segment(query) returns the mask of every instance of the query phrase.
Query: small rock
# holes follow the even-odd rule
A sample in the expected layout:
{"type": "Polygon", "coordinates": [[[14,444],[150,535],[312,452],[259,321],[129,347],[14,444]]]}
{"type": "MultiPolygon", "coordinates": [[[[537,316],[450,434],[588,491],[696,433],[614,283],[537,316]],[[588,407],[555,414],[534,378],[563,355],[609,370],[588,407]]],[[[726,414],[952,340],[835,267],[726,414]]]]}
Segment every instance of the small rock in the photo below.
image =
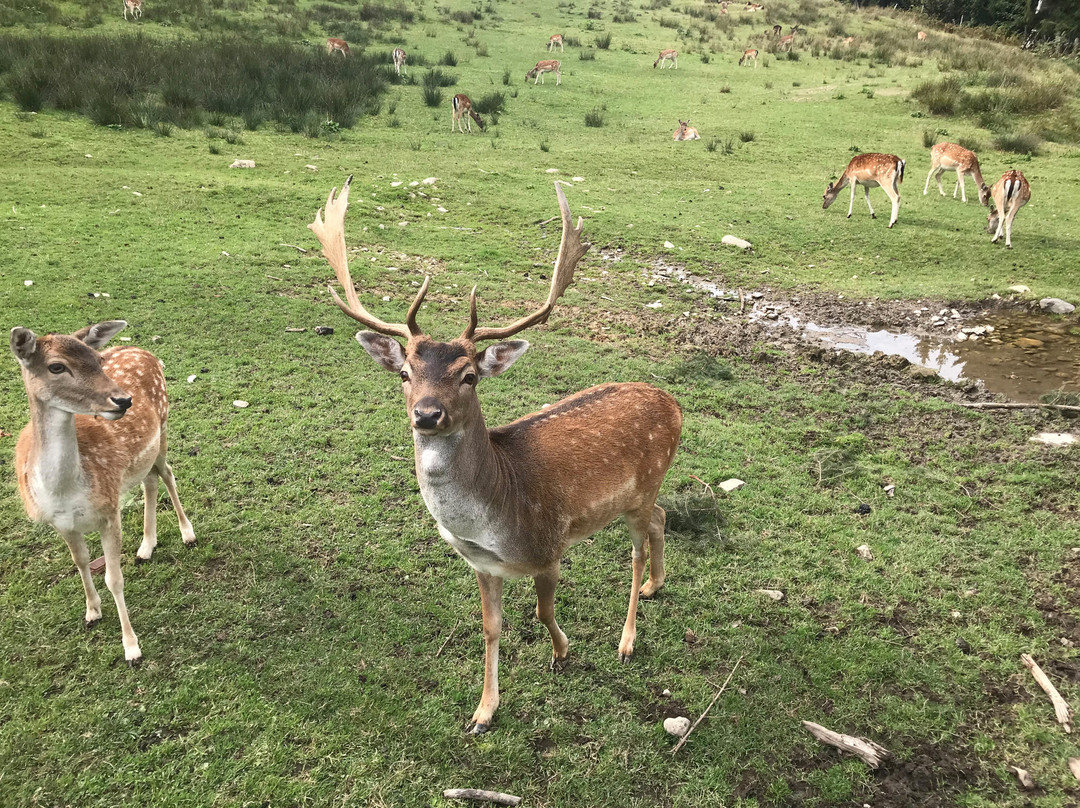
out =
{"type": "Polygon", "coordinates": [[[1023,788],[1031,790],[1035,788],[1035,783],[1029,772],[1027,770],[1014,766],[1007,767],[1016,774],[1023,788]]]}
{"type": "Polygon", "coordinates": [[[285,328],[285,333],[302,333],[306,331],[306,328],[300,327],[289,327],[285,328]]]}
{"type": "Polygon", "coordinates": [[[663,246],[667,249],[674,249],[674,244],[669,241],[665,241],[663,246]]]}
{"type": "Polygon", "coordinates": [[[964,342],[969,339],[969,335],[963,332],[959,332],[954,336],[954,341],[959,342],[964,342]]]}
{"type": "Polygon", "coordinates": [[[874,559],[874,557],[870,548],[866,543],[856,548],[856,551],[859,556],[865,560],[870,561],[874,559]]]}
{"type": "Polygon", "coordinates": [[[435,177],[429,177],[422,180],[420,184],[427,185],[434,185],[439,179],[435,177]]]}
{"type": "Polygon", "coordinates": [[[559,173],[559,169],[555,168],[548,168],[545,173],[551,174],[555,174],[559,173]]]}
{"type": "Polygon", "coordinates": [[[672,695],[670,690],[668,689],[664,689],[661,695],[666,697],[670,697],[672,695]]]}
{"type": "Polygon", "coordinates": [[[659,309],[663,305],[661,301],[657,300],[656,302],[650,303],[645,304],[645,308],[646,307],[654,309],[659,309]]]}
{"type": "Polygon", "coordinates": [[[575,182],[584,182],[585,178],[578,176],[574,176],[576,177],[572,177],[572,181],[575,182]]]}
{"type": "Polygon", "coordinates": [[[447,213],[448,211],[447,209],[442,206],[438,206],[437,210],[441,213],[447,213]]]}
{"type": "Polygon", "coordinates": [[[24,280],[24,286],[29,287],[34,285],[34,281],[32,280],[24,280]]]}
{"type": "Polygon", "coordinates": [[[1068,760],[1068,765],[1070,770],[1075,777],[1080,781],[1080,758],[1070,757],[1068,760]]]}
{"type": "Polygon", "coordinates": [[[1043,347],[1044,341],[1032,338],[1024,338],[1018,338],[1015,342],[1016,346],[1023,348],[1034,348],[1043,347]]]}
{"type": "Polygon", "coordinates": [[[393,181],[395,182],[391,182],[391,187],[395,188],[400,186],[404,183],[401,181],[393,181]]]}
{"type": "Polygon", "coordinates": [[[889,484],[885,486],[882,489],[885,494],[890,497],[894,496],[895,488],[895,484],[889,484]]]}
{"type": "Polygon", "coordinates": [[[232,403],[234,407],[239,408],[246,408],[250,406],[248,401],[240,400],[234,400],[232,403]]]}
{"type": "Polygon", "coordinates": [[[680,738],[684,737],[690,729],[691,723],[689,719],[685,717],[680,716],[678,717],[672,717],[668,718],[663,721],[663,726],[666,732],[675,737],[680,738]]]}
{"type": "Polygon", "coordinates": [[[1055,433],[1043,432],[1030,437],[1029,442],[1040,443],[1053,446],[1068,446],[1078,443],[1078,438],[1074,435],[1067,433],[1055,433]]]}
{"type": "Polygon", "coordinates": [[[197,379],[197,375],[196,374],[192,374],[187,377],[187,383],[192,383],[197,379]]]}
{"type": "Polygon", "coordinates": [[[1039,304],[1042,310],[1055,314],[1068,314],[1076,310],[1074,305],[1058,298],[1042,298],[1039,304]]]}
{"type": "Polygon", "coordinates": [[[159,343],[163,342],[163,337],[160,335],[153,335],[151,338],[151,342],[154,343],[159,343]]]}
{"type": "Polygon", "coordinates": [[[912,365],[908,367],[907,371],[909,375],[915,378],[927,379],[934,378],[937,376],[936,372],[932,369],[917,365],[912,365]]]}
{"type": "Polygon", "coordinates": [[[305,165],[306,169],[317,172],[319,170],[317,166],[310,164],[305,165]]]}
{"type": "Polygon", "coordinates": [[[314,333],[320,336],[328,336],[334,334],[334,328],[327,326],[318,326],[314,328],[314,333]]]}
{"type": "Polygon", "coordinates": [[[726,235],[721,238],[721,243],[725,245],[732,246],[745,250],[749,250],[752,249],[752,244],[745,240],[732,235],[726,235]]]}
{"type": "Polygon", "coordinates": [[[1026,285],[1018,284],[1018,285],[1009,286],[1008,290],[1020,294],[1025,294],[1030,292],[1030,288],[1026,285]]]}
{"type": "Polygon", "coordinates": [[[237,159],[231,164],[230,164],[229,168],[235,168],[252,169],[256,167],[255,161],[251,160],[245,160],[237,159]]]}
{"type": "Polygon", "coordinates": [[[726,492],[731,492],[742,488],[745,484],[745,482],[736,478],[732,478],[720,483],[717,487],[726,492]]]}
{"type": "Polygon", "coordinates": [[[963,638],[958,638],[954,641],[956,646],[962,653],[967,654],[971,653],[972,648],[970,644],[963,638]]]}
{"type": "Polygon", "coordinates": [[[783,592],[779,590],[767,589],[757,589],[755,592],[763,595],[777,602],[783,600],[785,596],[783,592]]]}

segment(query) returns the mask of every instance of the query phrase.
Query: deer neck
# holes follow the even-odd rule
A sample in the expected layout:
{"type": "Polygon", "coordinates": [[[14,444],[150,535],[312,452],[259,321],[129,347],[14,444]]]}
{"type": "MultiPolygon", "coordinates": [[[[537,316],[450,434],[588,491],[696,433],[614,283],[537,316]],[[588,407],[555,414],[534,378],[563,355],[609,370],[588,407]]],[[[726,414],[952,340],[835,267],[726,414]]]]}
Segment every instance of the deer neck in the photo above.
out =
{"type": "Polygon", "coordinates": [[[69,530],[84,518],[87,509],[85,502],[88,486],[82,467],[74,415],[31,399],[31,427],[33,438],[25,466],[26,486],[41,519],[63,528],[70,522],[69,530]]]}

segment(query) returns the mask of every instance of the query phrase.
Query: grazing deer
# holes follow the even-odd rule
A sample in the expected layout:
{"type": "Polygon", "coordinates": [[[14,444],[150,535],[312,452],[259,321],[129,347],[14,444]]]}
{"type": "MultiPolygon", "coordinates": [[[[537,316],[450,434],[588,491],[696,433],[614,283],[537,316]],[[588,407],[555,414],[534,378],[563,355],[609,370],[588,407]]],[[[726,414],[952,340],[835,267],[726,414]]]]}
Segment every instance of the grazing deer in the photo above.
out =
{"type": "Polygon", "coordinates": [[[407,75],[406,63],[407,55],[405,51],[400,48],[396,48],[393,52],[392,56],[396,74],[399,76],[403,74],[407,75]]]}
{"type": "Polygon", "coordinates": [[[339,52],[343,57],[347,57],[350,53],[350,48],[348,44],[345,40],[338,38],[328,38],[326,42],[327,52],[330,56],[335,52],[339,52]]]}
{"type": "Polygon", "coordinates": [[[757,49],[750,48],[744,51],[744,55],[739,59],[738,66],[741,66],[745,63],[753,61],[755,69],[757,66],[757,61],[759,53],[757,49]]]}
{"type": "Polygon", "coordinates": [[[855,36],[849,36],[843,39],[843,46],[851,46],[855,40],[855,36]]]}
{"type": "Polygon", "coordinates": [[[678,54],[677,50],[671,49],[660,50],[657,60],[654,61],[653,67],[655,68],[659,65],[660,69],[664,69],[666,62],[670,60],[673,64],[674,68],[677,69],[677,60],[678,54]]]}
{"type": "Polygon", "coordinates": [[[1027,204],[1031,197],[1030,184],[1019,170],[1006,171],[990,190],[992,203],[987,222],[987,232],[993,233],[992,243],[996,243],[1004,231],[1007,247],[1011,249],[1011,234],[1012,224],[1020,208],[1027,204]]]}
{"type": "Polygon", "coordinates": [[[924,41],[927,39],[927,35],[925,31],[919,31],[917,34],[917,40],[920,41],[924,41]]]}
{"type": "Polygon", "coordinates": [[[551,52],[557,44],[561,52],[564,52],[564,46],[563,35],[559,34],[555,34],[549,38],[548,47],[548,51],[551,52]]]}
{"type": "Polygon", "coordinates": [[[759,11],[764,11],[764,5],[755,3],[748,2],[743,10],[750,12],[759,11]]]}
{"type": "Polygon", "coordinates": [[[537,62],[533,69],[527,72],[525,77],[526,81],[531,78],[534,79],[534,85],[539,81],[544,84],[544,74],[547,72],[555,72],[557,79],[557,87],[561,82],[561,63],[557,60],[542,60],[537,62]]]}
{"type": "Polygon", "coordinates": [[[724,15],[728,14],[728,2],[725,1],[720,3],[720,14],[724,15]]]}
{"type": "Polygon", "coordinates": [[[924,195],[927,195],[931,178],[935,179],[941,196],[945,196],[941,178],[945,171],[957,171],[957,181],[953,196],[954,200],[958,189],[961,194],[962,201],[966,203],[965,175],[971,175],[975,181],[980,205],[986,205],[990,195],[990,190],[983,180],[978,159],[974,152],[953,143],[938,143],[931,148],[932,166],[924,188],[924,195]]]}
{"type": "Polygon", "coordinates": [[[679,123],[679,128],[673,133],[673,141],[687,141],[700,139],[698,131],[694,128],[689,126],[690,120],[684,122],[680,118],[679,123]]]}
{"type": "Polygon", "coordinates": [[[779,24],[775,24],[771,30],[771,35],[775,37],[779,37],[782,33],[782,26],[779,24]]]}
{"type": "Polygon", "coordinates": [[[777,51],[791,51],[794,42],[795,34],[790,34],[780,38],[777,43],[777,51]]]}
{"type": "Polygon", "coordinates": [[[138,19],[142,17],[143,11],[142,13],[143,0],[124,0],[124,19],[128,20],[128,12],[130,11],[132,15],[132,19],[138,19]]]}
{"type": "Polygon", "coordinates": [[[474,735],[487,731],[499,702],[498,661],[504,578],[533,577],[537,594],[536,616],[549,630],[553,648],[552,669],[562,669],[568,658],[568,640],[554,618],[554,596],[564,552],[621,515],[625,517],[632,543],[632,581],[627,615],[618,648],[619,659],[627,663],[635,650],[637,598],[651,596],[662,587],[665,513],[655,500],[679,443],[682,416],[678,404],[669,394],[644,383],[608,384],[593,387],[501,427],[487,429],[476,390],[478,380],[504,373],[530,346],[523,340],[500,341],[479,351],[478,343],[505,339],[547,318],[590,245],[581,241],[582,223],[575,228],[561,187],[555,183],[564,227],[546,304],[507,327],[478,327],[475,287],[470,298],[470,323],[458,339],[439,343],[423,333],[415,322],[431,278],[424,281],[403,324],[386,323],[367,312],[360,302],[348,271],[344,224],[351,176],[337,197],[335,188],[310,227],[323,245],[323,253],[345,291],[346,303],[331,289],[332,297],[341,310],[370,329],[356,336],[377,364],[401,377],[414,443],[416,472],[422,496],[444,539],[475,571],[480,590],[486,652],[483,694],[468,726],[474,735]],[[648,557],[649,580],[642,584],[648,557]]]}
{"type": "Polygon", "coordinates": [[[81,576],[86,602],[85,621],[88,627],[101,619],[101,600],[92,580],[85,534],[99,531],[105,560],[105,582],[116,603],[126,661],[131,665],[141,658],[141,649],[129,620],[123,589],[120,496],[141,481],[145,495],[143,539],[136,557],[148,561],[156,545],[156,506],[159,476],[164,483],[177,516],[183,541],[190,546],[196,538],[178,497],[174,476],[166,457],[166,427],[168,404],[161,364],[150,352],[131,346],[99,351],[127,322],[109,321],[86,327],[71,335],[48,334],[39,337],[25,327],[12,328],[10,345],[19,363],[30,407],[30,420],[19,436],[15,452],[15,467],[19,493],[30,519],[51,525],[64,539],[81,576]]]}
{"type": "Polygon", "coordinates": [[[877,219],[869,199],[869,187],[880,186],[892,202],[892,211],[889,225],[891,229],[897,220],[900,202],[899,189],[903,179],[905,162],[895,155],[874,153],[860,154],[853,158],[836,183],[829,183],[823,197],[823,209],[828,209],[835,200],[843,187],[850,184],[851,190],[848,219],[852,214],[856,185],[863,185],[864,195],[872,218],[877,219]]]}
{"type": "Polygon", "coordinates": [[[484,123],[478,114],[473,110],[473,106],[469,97],[464,94],[456,94],[452,100],[452,125],[451,132],[454,133],[455,123],[464,135],[466,129],[461,125],[462,118],[465,118],[465,124],[468,128],[469,133],[471,133],[471,125],[470,118],[477,123],[480,130],[484,130],[484,123]]]}

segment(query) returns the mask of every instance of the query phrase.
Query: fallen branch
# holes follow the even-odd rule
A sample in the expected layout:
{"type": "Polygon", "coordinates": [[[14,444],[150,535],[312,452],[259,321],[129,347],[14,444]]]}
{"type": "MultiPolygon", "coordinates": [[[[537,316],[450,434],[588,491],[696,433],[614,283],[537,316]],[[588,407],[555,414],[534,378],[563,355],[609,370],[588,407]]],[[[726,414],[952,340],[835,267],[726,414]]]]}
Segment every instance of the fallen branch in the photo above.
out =
{"type": "Polygon", "coordinates": [[[1015,773],[1022,787],[1026,789],[1034,789],[1036,784],[1030,773],[1026,770],[1016,766],[1009,766],[1008,769],[1015,773]]]}
{"type": "Polygon", "coordinates": [[[280,246],[286,247],[290,247],[299,251],[300,253],[305,254],[309,251],[308,250],[293,244],[281,243],[280,246]]]}
{"type": "Polygon", "coordinates": [[[547,224],[561,217],[556,216],[543,220],[539,220],[533,223],[537,226],[542,226],[547,224]]]}
{"type": "Polygon", "coordinates": [[[870,740],[834,732],[820,725],[807,721],[802,721],[803,725],[814,737],[823,742],[839,749],[856,755],[872,768],[877,769],[881,762],[891,757],[891,752],[870,740]]]}
{"type": "Polygon", "coordinates": [[[446,789],[443,793],[444,797],[452,799],[484,801],[503,805],[516,806],[522,802],[521,797],[504,793],[478,789],[446,789]]]}
{"type": "Polygon", "coordinates": [[[1080,406],[1046,403],[1026,403],[1004,402],[958,402],[959,406],[975,409],[1026,409],[1030,408],[1043,409],[1052,409],[1064,412],[1073,412],[1080,413],[1080,406]]]}
{"type": "Polygon", "coordinates": [[[1030,671],[1038,684],[1050,698],[1054,706],[1057,721],[1062,725],[1066,733],[1071,733],[1071,708],[1033,658],[1027,654],[1021,654],[1021,661],[1030,671]]]}
{"type": "Polygon", "coordinates": [[[460,624],[460,620],[458,620],[455,625],[446,639],[435,654],[435,658],[439,657],[446,646],[452,638],[457,629],[460,624]]]}
{"type": "Polygon", "coordinates": [[[723,684],[717,692],[708,706],[687,731],[672,750],[672,755],[676,754],[679,750],[686,742],[692,733],[706,716],[720,696],[725,690],[730,681],[741,662],[744,657],[740,657],[735,664],[723,684]]]}

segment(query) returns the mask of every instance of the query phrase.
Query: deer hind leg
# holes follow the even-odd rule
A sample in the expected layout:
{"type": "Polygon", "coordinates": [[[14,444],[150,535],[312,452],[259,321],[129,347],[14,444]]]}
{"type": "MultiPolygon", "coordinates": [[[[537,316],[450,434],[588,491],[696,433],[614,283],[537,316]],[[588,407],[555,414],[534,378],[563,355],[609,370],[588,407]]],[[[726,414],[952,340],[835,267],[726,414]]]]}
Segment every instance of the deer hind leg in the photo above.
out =
{"type": "Polygon", "coordinates": [[[965,175],[963,171],[959,170],[957,172],[957,187],[954,188],[953,198],[956,199],[957,190],[960,191],[962,202],[966,203],[966,198],[965,175]]]}
{"type": "Polygon", "coordinates": [[[468,729],[471,734],[482,734],[489,729],[495,711],[499,703],[498,667],[499,641],[502,625],[502,601],[503,579],[478,571],[476,573],[480,590],[483,621],[483,634],[485,641],[485,663],[484,682],[481,700],[472,717],[468,729]]]}
{"type": "Polygon", "coordinates": [[[61,534],[68,546],[72,558],[78,569],[83,585],[86,603],[85,622],[86,627],[91,627],[101,619],[101,599],[94,585],[89,566],[90,562],[88,549],[83,534],[75,532],[61,534]]]}
{"type": "Polygon", "coordinates": [[[550,666],[552,670],[562,670],[566,665],[568,654],[568,639],[556,622],[554,611],[554,595],[559,577],[559,567],[557,563],[553,568],[534,577],[537,596],[536,616],[545,626],[548,630],[552,641],[553,654],[550,666]]]}
{"type": "MultiPolygon", "coordinates": [[[[192,526],[179,499],[177,487],[173,472],[163,453],[155,464],[154,470],[161,478],[166,488],[173,508],[177,515],[180,532],[185,545],[190,546],[195,543],[196,539],[192,526]]],[[[156,499],[156,487],[155,489],[155,501],[156,499]]]]}
{"type": "Polygon", "coordinates": [[[124,596],[124,582],[121,567],[121,539],[120,516],[118,511],[109,520],[101,532],[102,547],[106,562],[105,582],[115,602],[122,629],[122,638],[126,661],[132,666],[141,658],[142,654],[137,637],[131,626],[124,596]]]}
{"type": "Polygon", "coordinates": [[[664,558],[666,511],[658,505],[654,505],[648,528],[649,550],[649,579],[641,588],[640,592],[641,596],[647,598],[651,597],[662,588],[666,575],[665,571],[664,558]]]}
{"type": "Polygon", "coordinates": [[[927,195],[931,179],[935,178],[936,173],[940,192],[944,195],[944,191],[940,187],[940,175],[936,166],[933,165],[928,175],[924,189],[924,195],[927,195]]]}
{"type": "Polygon", "coordinates": [[[1013,220],[1014,220],[1019,209],[1019,205],[1016,205],[1010,209],[1008,213],[1004,218],[1005,235],[1007,248],[1011,249],[1011,231],[1013,220]]]}
{"type": "MultiPolygon", "coordinates": [[[[632,581],[627,616],[619,646],[619,660],[624,663],[629,662],[633,655],[636,636],[636,619],[639,596],[642,592],[648,551],[646,540],[652,545],[652,529],[655,505],[651,503],[645,508],[626,514],[626,521],[632,543],[632,581]]],[[[662,542],[662,532],[660,536],[662,542]]]]}
{"type": "MultiPolygon", "coordinates": [[[[864,198],[869,209],[870,213],[872,219],[876,219],[876,215],[873,208],[869,198],[869,186],[863,185],[864,194],[864,198]]],[[[852,195],[854,196],[854,190],[852,195]]],[[[852,187],[854,189],[854,184],[852,187]]]]}
{"type": "Polygon", "coordinates": [[[892,206],[889,228],[892,228],[898,219],[900,199],[898,184],[895,178],[892,187],[881,186],[891,200],[892,206]]]}

